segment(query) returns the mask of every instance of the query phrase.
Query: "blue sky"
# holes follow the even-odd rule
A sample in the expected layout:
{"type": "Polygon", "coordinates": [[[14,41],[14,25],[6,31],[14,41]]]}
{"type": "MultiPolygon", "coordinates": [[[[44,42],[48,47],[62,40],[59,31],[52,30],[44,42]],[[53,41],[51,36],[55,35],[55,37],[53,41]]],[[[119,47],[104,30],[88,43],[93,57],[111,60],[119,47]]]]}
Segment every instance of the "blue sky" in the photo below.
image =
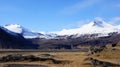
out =
{"type": "Polygon", "coordinates": [[[61,30],[65,28],[66,29],[74,28],[82,26],[82,25],[87,23],[92,20],[94,20],[94,18],[99,17],[105,20],[105,21],[115,25],[120,24],[120,0],[0,0],[0,25],[13,24],[19,24],[29,29],[37,31],[57,31],[61,30]]]}

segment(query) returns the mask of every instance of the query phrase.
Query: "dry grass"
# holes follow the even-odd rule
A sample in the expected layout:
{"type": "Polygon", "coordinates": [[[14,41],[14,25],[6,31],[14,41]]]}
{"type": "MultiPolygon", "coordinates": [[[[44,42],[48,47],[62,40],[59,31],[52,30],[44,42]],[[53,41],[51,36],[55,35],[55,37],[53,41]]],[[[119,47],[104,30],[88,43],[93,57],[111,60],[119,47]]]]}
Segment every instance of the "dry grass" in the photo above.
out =
{"type": "MultiPolygon", "coordinates": [[[[31,55],[40,56],[38,57],[45,55],[49,54],[48,55],[49,57],[52,57],[56,59],[57,60],[69,61],[70,63],[55,64],[50,61],[41,62],[41,61],[30,62],[26,61],[20,62],[12,62],[0,63],[0,67],[2,67],[2,65],[7,64],[30,64],[45,65],[51,67],[90,67],[90,65],[86,65],[84,62],[84,59],[88,57],[86,54],[87,53],[81,52],[28,52],[30,53],[26,52],[22,53],[24,52],[18,54],[31,55]],[[50,56],[49,55],[50,53],[50,56]]],[[[1,57],[3,54],[4,56],[8,54],[15,54],[13,53],[8,52],[10,53],[0,53],[1,57]]]]}
{"type": "Polygon", "coordinates": [[[19,52],[15,53],[17,52],[12,53],[14,52],[9,52],[5,53],[4,51],[4,53],[0,53],[0,56],[4,56],[8,54],[17,54],[30,55],[34,55],[40,57],[49,57],[53,58],[57,60],[69,61],[71,63],[67,63],[55,64],[50,61],[44,61],[46,62],[38,61],[30,62],[26,61],[20,62],[12,62],[0,63],[0,67],[2,67],[2,65],[7,64],[32,64],[41,65],[45,65],[51,67],[92,67],[89,61],[84,61],[85,58],[92,57],[102,61],[105,61],[110,62],[116,64],[120,64],[120,45],[115,46],[117,47],[111,48],[113,47],[108,47],[110,48],[106,49],[100,53],[98,53],[94,55],[88,56],[88,54],[84,52],[19,52]],[[115,50],[113,49],[115,48],[115,50]]]}

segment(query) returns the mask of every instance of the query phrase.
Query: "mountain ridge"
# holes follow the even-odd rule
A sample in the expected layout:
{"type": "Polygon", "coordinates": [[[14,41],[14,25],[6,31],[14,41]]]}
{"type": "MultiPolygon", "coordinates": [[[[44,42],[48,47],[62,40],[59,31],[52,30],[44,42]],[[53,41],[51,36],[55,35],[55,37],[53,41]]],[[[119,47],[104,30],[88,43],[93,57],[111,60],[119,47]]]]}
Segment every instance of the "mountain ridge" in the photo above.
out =
{"type": "Polygon", "coordinates": [[[89,35],[94,34],[99,34],[98,37],[101,37],[108,36],[109,33],[116,32],[120,33],[120,25],[116,26],[114,26],[105,22],[106,21],[100,20],[96,20],[92,21],[89,23],[82,26],[78,28],[72,29],[64,29],[56,33],[48,32],[49,33],[43,32],[45,33],[38,32],[34,32],[27,29],[18,24],[10,24],[3,26],[5,28],[13,32],[21,34],[26,38],[46,38],[47,39],[52,38],[56,38],[58,36],[67,36],[76,35],[74,36],[78,37],[82,35],[91,34],[89,35]]]}

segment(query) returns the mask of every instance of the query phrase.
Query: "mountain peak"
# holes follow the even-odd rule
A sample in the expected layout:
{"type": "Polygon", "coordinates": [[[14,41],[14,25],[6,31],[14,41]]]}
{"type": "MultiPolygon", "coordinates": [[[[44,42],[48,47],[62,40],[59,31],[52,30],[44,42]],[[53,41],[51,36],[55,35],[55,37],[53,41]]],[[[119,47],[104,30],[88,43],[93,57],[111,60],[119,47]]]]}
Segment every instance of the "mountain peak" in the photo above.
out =
{"type": "Polygon", "coordinates": [[[86,27],[86,25],[90,27],[99,27],[103,28],[110,27],[114,27],[112,25],[102,20],[95,19],[95,20],[90,22],[90,23],[85,25],[86,27]]]}
{"type": "Polygon", "coordinates": [[[92,21],[92,26],[103,27],[105,27],[106,23],[107,24],[109,23],[103,22],[105,21],[101,18],[98,17],[93,20],[95,21],[92,21]]]}
{"type": "Polygon", "coordinates": [[[4,25],[7,26],[17,27],[21,27],[21,25],[17,24],[6,24],[8,25],[4,25]]]}
{"type": "Polygon", "coordinates": [[[103,21],[95,21],[97,20],[91,22],[92,27],[93,26],[104,27],[103,21]]]}

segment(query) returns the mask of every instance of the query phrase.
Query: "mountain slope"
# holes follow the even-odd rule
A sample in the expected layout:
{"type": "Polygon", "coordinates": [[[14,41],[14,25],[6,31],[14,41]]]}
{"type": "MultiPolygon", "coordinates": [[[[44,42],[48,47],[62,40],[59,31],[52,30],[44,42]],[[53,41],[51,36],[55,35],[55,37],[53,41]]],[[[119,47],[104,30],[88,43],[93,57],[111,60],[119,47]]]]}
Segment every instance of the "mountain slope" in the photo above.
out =
{"type": "Polygon", "coordinates": [[[53,34],[52,35],[48,34],[43,34],[38,32],[34,32],[27,29],[23,27],[18,24],[10,24],[6,25],[3,27],[11,31],[22,35],[26,38],[52,38],[53,34]]]}

